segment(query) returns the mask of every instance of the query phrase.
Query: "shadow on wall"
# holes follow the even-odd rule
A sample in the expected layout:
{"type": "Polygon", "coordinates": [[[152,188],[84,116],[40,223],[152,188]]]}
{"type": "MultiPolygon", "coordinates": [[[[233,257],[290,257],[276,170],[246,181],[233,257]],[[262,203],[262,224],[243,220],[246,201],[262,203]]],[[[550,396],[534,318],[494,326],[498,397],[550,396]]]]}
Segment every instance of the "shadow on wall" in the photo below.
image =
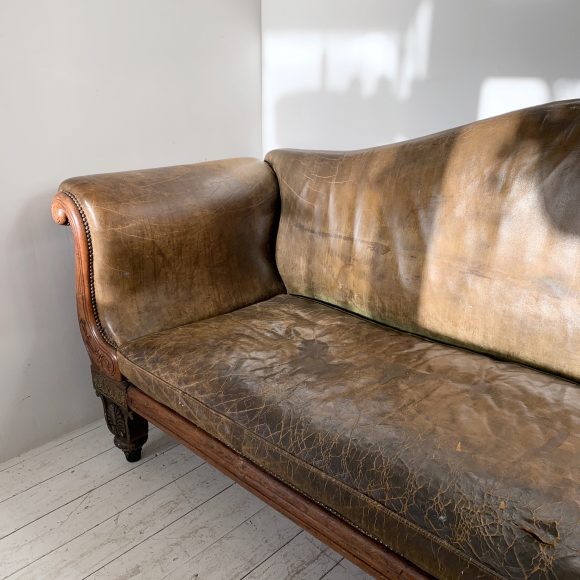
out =
{"type": "Polygon", "coordinates": [[[287,147],[330,149],[353,149],[378,145],[424,135],[504,112],[553,100],[580,97],[580,65],[577,58],[579,43],[576,24],[580,19],[580,4],[571,0],[500,1],[496,0],[410,0],[403,2],[392,0],[361,0],[354,11],[352,1],[322,0],[316,3],[299,0],[288,7],[278,0],[263,3],[264,53],[263,59],[264,149],[287,147]]]}

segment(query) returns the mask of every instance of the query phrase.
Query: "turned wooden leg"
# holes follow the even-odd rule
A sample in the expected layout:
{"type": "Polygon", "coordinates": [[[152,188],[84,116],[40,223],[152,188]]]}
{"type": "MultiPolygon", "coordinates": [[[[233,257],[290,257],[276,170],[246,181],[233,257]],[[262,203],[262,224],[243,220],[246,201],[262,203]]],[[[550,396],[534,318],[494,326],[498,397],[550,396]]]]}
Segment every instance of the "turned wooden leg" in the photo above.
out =
{"type": "Polygon", "coordinates": [[[127,461],[132,462],[138,461],[141,457],[141,450],[148,437],[148,422],[139,415],[129,410],[124,409],[106,397],[101,395],[106,422],[109,429],[114,436],[114,444],[123,451],[126,457],[127,461]]]}
{"type": "Polygon", "coordinates": [[[92,368],[93,385],[102,402],[107,425],[110,431],[114,436],[114,444],[123,451],[128,461],[133,463],[141,458],[141,450],[148,437],[148,422],[142,417],[127,407],[126,392],[129,384],[124,381],[116,381],[102,374],[94,368],[92,368]]]}

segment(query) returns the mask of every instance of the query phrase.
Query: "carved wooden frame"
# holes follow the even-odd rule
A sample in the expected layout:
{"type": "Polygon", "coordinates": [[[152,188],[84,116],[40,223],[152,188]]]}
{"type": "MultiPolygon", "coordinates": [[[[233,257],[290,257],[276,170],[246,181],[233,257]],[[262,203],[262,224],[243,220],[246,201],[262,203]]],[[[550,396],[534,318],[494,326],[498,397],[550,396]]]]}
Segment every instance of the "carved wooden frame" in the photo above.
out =
{"type": "Polygon", "coordinates": [[[53,199],[51,209],[53,220],[60,225],[70,225],[73,234],[76,268],[76,298],[78,319],[82,337],[93,366],[99,371],[117,382],[122,380],[117,361],[116,345],[106,334],[99,319],[96,302],[94,283],[92,241],[87,218],[79,202],[71,192],[59,191],[53,199]]]}

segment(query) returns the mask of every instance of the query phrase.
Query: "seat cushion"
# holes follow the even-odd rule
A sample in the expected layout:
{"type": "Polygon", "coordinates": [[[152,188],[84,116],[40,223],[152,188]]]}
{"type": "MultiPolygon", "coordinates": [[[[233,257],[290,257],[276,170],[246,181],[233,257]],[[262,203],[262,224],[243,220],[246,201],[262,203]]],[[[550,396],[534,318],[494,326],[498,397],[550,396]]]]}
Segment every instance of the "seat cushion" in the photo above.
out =
{"type": "Polygon", "coordinates": [[[259,466],[437,577],[580,578],[580,385],[513,363],[508,363],[397,331],[316,301],[291,295],[281,295],[228,314],[139,338],[120,347],[119,362],[122,373],[140,389],[188,419],[259,466]]]}

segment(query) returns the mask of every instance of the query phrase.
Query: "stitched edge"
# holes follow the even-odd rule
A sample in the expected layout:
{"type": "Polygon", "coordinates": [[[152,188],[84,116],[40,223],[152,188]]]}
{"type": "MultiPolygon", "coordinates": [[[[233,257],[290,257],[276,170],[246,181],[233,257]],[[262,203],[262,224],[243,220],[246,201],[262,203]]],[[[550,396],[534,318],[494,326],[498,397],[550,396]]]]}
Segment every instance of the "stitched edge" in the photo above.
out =
{"type": "Polygon", "coordinates": [[[95,319],[97,329],[102,339],[110,346],[115,349],[118,348],[116,344],[106,333],[100,320],[97,307],[94,280],[93,255],[93,249],[92,240],[87,217],[77,197],[72,193],[68,191],[60,191],[72,201],[80,215],[83,225],[88,246],[89,262],[89,287],[90,297],[93,315],[95,319]]]}
{"type": "MultiPolygon", "coordinates": [[[[128,359],[123,353],[119,351],[119,362],[124,361],[130,366],[143,372],[154,380],[165,385],[173,392],[192,401],[211,415],[215,415],[226,422],[239,427],[247,434],[261,441],[267,446],[301,464],[308,470],[318,472],[325,478],[329,478],[340,486],[346,488],[355,495],[359,495],[376,505],[379,510],[383,510],[402,525],[408,527],[453,554],[460,560],[495,578],[503,578],[496,571],[450,544],[446,540],[435,535],[370,497],[335,478],[331,477],[302,459],[271,443],[259,435],[227,416],[203,403],[193,396],[179,389],[151,372],[128,359]]],[[[364,534],[390,549],[395,551],[382,540],[374,535],[354,524],[350,520],[322,502],[312,497],[279,475],[272,472],[266,467],[256,463],[262,469],[272,476],[335,515],[364,534]]],[[[197,426],[205,431],[239,455],[246,459],[251,460],[218,436],[212,434],[198,424],[197,426]]],[[[166,405],[187,420],[193,423],[191,419],[187,418],[175,409],[166,405]]]]}

